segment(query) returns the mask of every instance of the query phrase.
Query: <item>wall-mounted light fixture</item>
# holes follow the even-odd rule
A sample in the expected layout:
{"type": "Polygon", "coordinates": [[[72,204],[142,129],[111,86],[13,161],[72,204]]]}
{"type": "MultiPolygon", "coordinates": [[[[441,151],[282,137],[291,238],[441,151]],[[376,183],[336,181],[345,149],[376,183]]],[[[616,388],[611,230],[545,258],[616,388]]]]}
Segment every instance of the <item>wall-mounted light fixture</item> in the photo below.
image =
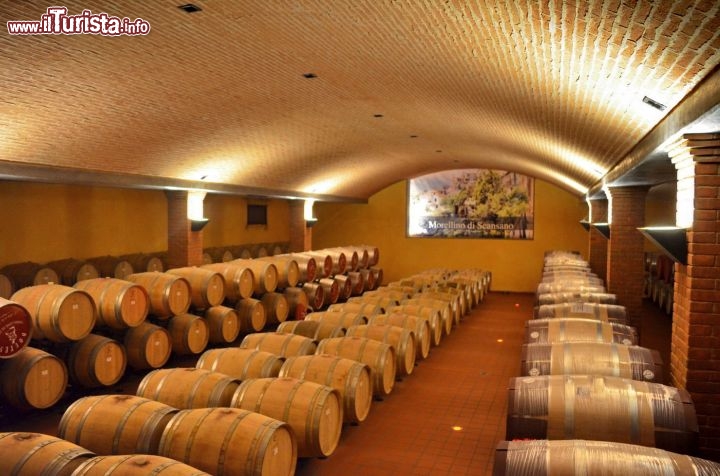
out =
{"type": "Polygon", "coordinates": [[[592,223],[591,226],[593,227],[603,235],[606,239],[610,239],[610,224],[608,223],[592,223]]]}
{"type": "Polygon", "coordinates": [[[187,217],[190,221],[192,231],[200,231],[208,224],[209,219],[204,217],[203,202],[207,192],[201,191],[196,191],[192,190],[188,191],[187,208],[187,217]]]}
{"type": "Polygon", "coordinates": [[[306,199],[304,203],[304,217],[307,227],[310,228],[317,222],[317,218],[313,216],[313,207],[315,200],[313,199],[306,199]]]}
{"type": "Polygon", "coordinates": [[[687,229],[679,227],[669,226],[665,227],[648,227],[636,228],[642,233],[644,237],[657,246],[674,261],[684,265],[688,264],[687,263],[688,246],[686,233],[687,229]]]}

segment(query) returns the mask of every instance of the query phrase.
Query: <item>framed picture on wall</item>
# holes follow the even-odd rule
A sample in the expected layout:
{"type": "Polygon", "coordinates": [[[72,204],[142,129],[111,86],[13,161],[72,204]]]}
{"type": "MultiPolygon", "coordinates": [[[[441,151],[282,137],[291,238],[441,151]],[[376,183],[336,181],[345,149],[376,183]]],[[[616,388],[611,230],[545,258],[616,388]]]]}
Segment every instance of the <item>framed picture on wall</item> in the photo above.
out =
{"type": "Polygon", "coordinates": [[[408,185],[407,236],[412,237],[508,239],[533,240],[534,235],[534,178],[525,175],[507,171],[488,169],[460,169],[430,174],[410,179],[408,185]]]}

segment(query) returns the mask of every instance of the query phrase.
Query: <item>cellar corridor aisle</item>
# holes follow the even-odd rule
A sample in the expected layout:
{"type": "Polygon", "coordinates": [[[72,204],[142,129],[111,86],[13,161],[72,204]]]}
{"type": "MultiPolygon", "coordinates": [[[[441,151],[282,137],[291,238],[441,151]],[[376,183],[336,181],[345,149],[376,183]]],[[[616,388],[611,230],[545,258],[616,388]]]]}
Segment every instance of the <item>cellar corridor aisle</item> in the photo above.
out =
{"type": "Polygon", "coordinates": [[[449,336],[445,337],[439,346],[432,349],[428,359],[419,362],[412,375],[397,383],[393,391],[384,401],[374,402],[367,420],[357,426],[344,427],[339,447],[330,458],[301,461],[296,474],[304,476],[340,476],[354,474],[369,476],[440,476],[491,475],[495,447],[505,436],[507,385],[510,378],[518,375],[520,366],[520,352],[524,337],[524,322],[532,316],[534,294],[489,293],[483,302],[467,315],[449,336]]]}

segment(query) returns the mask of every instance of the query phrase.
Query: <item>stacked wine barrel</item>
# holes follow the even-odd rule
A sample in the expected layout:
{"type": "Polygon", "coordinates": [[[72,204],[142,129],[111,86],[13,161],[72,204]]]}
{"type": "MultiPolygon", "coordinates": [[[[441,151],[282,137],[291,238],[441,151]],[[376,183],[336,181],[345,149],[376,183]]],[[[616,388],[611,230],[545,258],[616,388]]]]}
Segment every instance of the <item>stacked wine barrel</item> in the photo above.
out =
{"type": "Polygon", "coordinates": [[[526,323],[525,343],[522,348],[519,377],[511,379],[509,386],[506,441],[499,444],[496,453],[495,474],[564,474],[578,461],[583,461],[584,473],[634,474],[632,454],[647,454],[664,462],[668,469],[679,468],[681,472],[668,474],[690,474],[682,471],[706,464],[680,455],[695,453],[697,445],[698,426],[693,403],[685,390],[664,385],[663,365],[658,352],[639,346],[637,331],[627,324],[626,309],[616,301],[615,296],[606,292],[603,281],[591,272],[588,265],[577,253],[546,252],[542,281],[538,286],[534,318],[526,323]]]}

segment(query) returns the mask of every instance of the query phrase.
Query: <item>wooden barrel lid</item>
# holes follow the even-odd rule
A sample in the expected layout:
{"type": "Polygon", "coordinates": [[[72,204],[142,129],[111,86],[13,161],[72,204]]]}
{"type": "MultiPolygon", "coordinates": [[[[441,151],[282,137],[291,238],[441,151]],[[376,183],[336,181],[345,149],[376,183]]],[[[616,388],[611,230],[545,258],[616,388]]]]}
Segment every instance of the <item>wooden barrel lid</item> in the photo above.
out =
{"type": "Polygon", "coordinates": [[[28,345],[32,335],[32,318],[27,310],[20,305],[2,298],[0,298],[0,358],[8,358],[14,356],[21,350],[28,345]]]}

